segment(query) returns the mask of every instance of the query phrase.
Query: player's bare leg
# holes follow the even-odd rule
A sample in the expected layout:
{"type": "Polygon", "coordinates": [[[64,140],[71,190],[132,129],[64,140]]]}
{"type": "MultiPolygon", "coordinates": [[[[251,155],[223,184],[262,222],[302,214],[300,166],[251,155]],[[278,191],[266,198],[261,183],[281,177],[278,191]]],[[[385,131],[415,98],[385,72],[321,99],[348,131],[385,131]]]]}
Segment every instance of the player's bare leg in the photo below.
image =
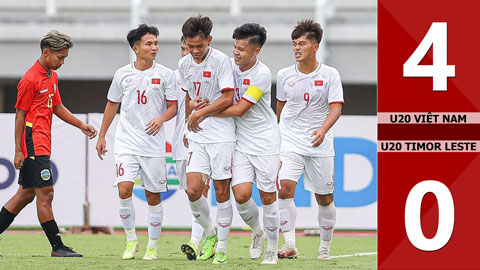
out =
{"type": "Polygon", "coordinates": [[[317,255],[317,259],[330,259],[330,247],[332,239],[335,224],[336,220],[336,210],[333,198],[333,194],[319,195],[321,194],[315,194],[319,209],[318,210],[318,219],[320,228],[320,232],[321,240],[317,255]]]}
{"type": "Polygon", "coordinates": [[[54,219],[52,208],[52,203],[54,195],[54,191],[53,186],[47,186],[43,187],[33,188],[36,196],[37,212],[39,221],[52,247],[51,257],[82,257],[82,255],[74,251],[70,248],[65,246],[62,242],[58,227],[54,219]]]}
{"type": "Polygon", "coordinates": [[[279,204],[278,202],[280,213],[280,227],[283,233],[285,239],[285,243],[282,248],[278,252],[278,258],[298,258],[298,251],[295,244],[295,226],[297,213],[295,204],[294,199],[295,190],[297,183],[294,181],[288,180],[284,179],[286,180],[281,180],[281,188],[279,191],[279,204]]]}
{"type": "Polygon", "coordinates": [[[217,233],[213,224],[210,218],[210,209],[206,198],[202,195],[206,179],[206,175],[198,172],[191,172],[187,174],[187,194],[192,212],[198,223],[202,226],[206,233],[206,239],[199,258],[201,260],[206,260],[213,256],[214,252],[214,247],[217,241],[217,233]]]}
{"type": "MultiPolygon", "coordinates": [[[[27,189],[23,189],[21,185],[16,193],[4,206],[0,211],[0,234],[2,234],[11,224],[18,213],[35,198],[35,191],[31,188],[27,189]]],[[[0,257],[2,256],[0,253],[0,257]]]]}
{"type": "Polygon", "coordinates": [[[257,205],[251,197],[252,193],[252,182],[246,182],[233,186],[232,188],[237,206],[238,211],[240,215],[246,224],[250,227],[252,231],[251,235],[252,241],[249,251],[250,259],[256,259],[260,258],[263,254],[264,249],[264,245],[266,237],[264,230],[260,223],[259,218],[259,211],[257,205]]]}
{"type": "Polygon", "coordinates": [[[161,231],[161,227],[163,222],[163,206],[161,203],[161,197],[160,193],[155,193],[145,190],[145,194],[147,199],[149,216],[148,214],[148,233],[149,239],[145,254],[143,258],[145,260],[157,260],[158,258],[157,248],[158,244],[158,239],[160,235],[161,231]]]}
{"type": "Polygon", "coordinates": [[[218,242],[215,257],[213,263],[226,263],[227,245],[228,236],[230,231],[231,224],[233,217],[233,210],[230,199],[230,187],[231,179],[227,179],[223,180],[215,180],[214,183],[215,188],[217,205],[218,242]]]}
{"type": "Polygon", "coordinates": [[[124,230],[127,237],[127,241],[125,251],[123,252],[122,259],[133,259],[135,255],[139,248],[138,242],[135,230],[135,212],[132,195],[134,183],[129,181],[126,181],[118,183],[119,199],[119,213],[124,230]]]}

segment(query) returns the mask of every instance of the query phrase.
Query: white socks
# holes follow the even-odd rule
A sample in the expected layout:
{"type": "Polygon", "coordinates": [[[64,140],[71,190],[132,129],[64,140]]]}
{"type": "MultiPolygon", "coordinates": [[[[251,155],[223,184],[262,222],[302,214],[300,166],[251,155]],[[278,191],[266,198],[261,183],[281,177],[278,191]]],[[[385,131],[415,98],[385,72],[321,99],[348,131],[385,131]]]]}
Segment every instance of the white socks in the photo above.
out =
{"type": "Polygon", "coordinates": [[[148,243],[147,248],[152,248],[157,249],[157,243],[161,232],[161,228],[163,221],[163,206],[160,202],[160,204],[153,206],[148,205],[148,210],[149,214],[148,219],[148,233],[149,239],[148,243]]]}
{"type": "Polygon", "coordinates": [[[130,198],[124,199],[119,198],[119,213],[123,227],[127,237],[127,241],[136,241],[137,237],[135,231],[135,211],[132,198],[131,196],[130,198]]]}
{"type": "Polygon", "coordinates": [[[218,238],[217,251],[222,251],[226,253],[227,245],[227,241],[230,230],[231,225],[233,216],[233,209],[230,200],[226,200],[228,201],[221,203],[217,203],[218,208],[217,209],[217,214],[218,234],[218,238]]]}
{"type": "Polygon", "coordinates": [[[295,203],[293,198],[289,199],[279,199],[278,204],[280,212],[280,226],[284,236],[285,240],[285,244],[294,247],[295,245],[295,225],[297,214],[295,203]]]}
{"type": "Polygon", "coordinates": [[[264,231],[259,221],[259,213],[258,208],[253,199],[251,197],[246,203],[242,204],[236,204],[237,206],[238,211],[240,215],[245,222],[252,230],[256,235],[263,235],[264,231]]]}
{"type": "Polygon", "coordinates": [[[207,235],[214,236],[216,235],[216,232],[210,218],[210,209],[207,201],[205,197],[203,196],[202,196],[197,200],[193,202],[189,201],[190,207],[192,211],[193,216],[195,217],[198,222],[203,228],[207,234],[207,235]]]}
{"type": "Polygon", "coordinates": [[[202,239],[204,234],[204,230],[202,226],[201,226],[193,215],[192,216],[192,223],[191,236],[190,240],[195,246],[198,250],[199,243],[200,243],[202,239]]]}
{"type": "Polygon", "coordinates": [[[320,230],[321,242],[320,247],[324,247],[329,250],[334,230],[336,219],[336,208],[333,201],[329,205],[325,206],[318,205],[318,219],[320,230]]]}
{"type": "Polygon", "coordinates": [[[267,250],[273,251],[277,251],[278,245],[279,232],[280,220],[278,205],[277,201],[276,201],[269,205],[263,205],[263,222],[265,227],[265,231],[267,236],[267,250]]]}

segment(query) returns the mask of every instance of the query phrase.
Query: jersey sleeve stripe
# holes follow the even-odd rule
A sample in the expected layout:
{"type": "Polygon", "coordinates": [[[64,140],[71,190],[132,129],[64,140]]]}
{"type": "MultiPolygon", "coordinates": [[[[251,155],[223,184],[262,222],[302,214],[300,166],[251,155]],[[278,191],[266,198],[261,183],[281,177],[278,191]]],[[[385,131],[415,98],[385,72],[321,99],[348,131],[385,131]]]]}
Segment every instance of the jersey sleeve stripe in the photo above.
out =
{"type": "Polygon", "coordinates": [[[113,101],[107,98],[107,101],[117,104],[121,103],[119,102],[113,101]]]}
{"type": "Polygon", "coordinates": [[[287,101],[285,100],[281,100],[277,98],[277,102],[278,101],[282,103],[285,103],[287,101]]]}
{"type": "Polygon", "coordinates": [[[184,92],[188,92],[186,89],[182,88],[181,88],[184,92]]]}
{"type": "Polygon", "coordinates": [[[172,100],[166,99],[167,102],[177,102],[177,100],[172,100]]]}
{"type": "Polygon", "coordinates": [[[337,101],[333,102],[330,102],[329,105],[332,104],[344,104],[344,101],[337,101]]]}
{"type": "Polygon", "coordinates": [[[225,91],[234,91],[234,88],[224,88],[220,91],[223,93],[225,91]]]}
{"type": "Polygon", "coordinates": [[[243,97],[240,99],[244,100],[249,103],[253,105],[254,105],[256,104],[252,102],[244,97],[243,97]]]}

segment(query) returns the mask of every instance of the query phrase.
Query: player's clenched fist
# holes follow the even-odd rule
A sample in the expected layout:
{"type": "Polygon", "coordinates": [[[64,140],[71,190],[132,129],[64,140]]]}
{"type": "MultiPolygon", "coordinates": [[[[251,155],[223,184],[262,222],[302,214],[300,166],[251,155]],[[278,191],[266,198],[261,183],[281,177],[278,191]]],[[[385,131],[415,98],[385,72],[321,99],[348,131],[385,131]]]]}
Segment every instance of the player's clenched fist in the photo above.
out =
{"type": "Polygon", "coordinates": [[[16,169],[20,169],[23,165],[24,160],[24,156],[22,152],[16,152],[15,154],[14,161],[14,165],[16,169]]]}

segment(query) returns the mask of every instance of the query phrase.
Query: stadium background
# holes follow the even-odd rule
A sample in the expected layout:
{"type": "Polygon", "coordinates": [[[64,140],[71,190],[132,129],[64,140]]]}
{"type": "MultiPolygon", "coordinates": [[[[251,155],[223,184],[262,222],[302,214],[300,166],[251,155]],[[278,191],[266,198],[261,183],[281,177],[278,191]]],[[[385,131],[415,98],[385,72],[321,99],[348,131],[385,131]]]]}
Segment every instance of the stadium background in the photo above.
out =
{"type": "MultiPolygon", "coordinates": [[[[137,13],[130,5],[141,0],[1,0],[0,6],[0,96],[0,123],[3,131],[0,135],[0,204],[4,204],[17,188],[18,172],[13,169],[13,142],[14,106],[16,99],[16,85],[23,74],[39,56],[39,38],[51,29],[61,30],[73,38],[75,44],[64,66],[58,71],[63,104],[81,118],[99,128],[109,85],[115,70],[129,62],[130,50],[125,38],[133,23],[141,21],[156,26],[160,29],[158,62],[175,70],[179,56],[181,25],[190,16],[200,14],[210,16],[213,22],[213,46],[231,55],[233,29],[245,22],[258,22],[267,29],[267,41],[259,58],[271,68],[273,76],[272,89],[275,93],[276,75],[278,70],[294,63],[290,35],[292,29],[298,20],[310,18],[323,22],[324,32],[322,55],[326,64],[336,67],[340,72],[344,88],[345,104],[342,117],[334,128],[336,136],[336,195],[338,227],[348,229],[376,229],[376,73],[377,60],[376,21],[377,4],[375,0],[259,0],[209,0],[199,1],[189,0],[167,1],[145,0],[137,13]],[[137,20],[131,20],[131,14],[137,14],[137,20]]],[[[52,160],[56,167],[54,171],[57,180],[54,207],[57,223],[66,226],[82,226],[86,221],[93,225],[121,225],[116,213],[117,200],[115,191],[111,186],[114,178],[113,153],[113,124],[106,143],[110,148],[108,159],[102,162],[96,157],[95,148],[96,139],[89,141],[76,129],[63,124],[56,119],[53,128],[52,160]],[[89,206],[89,213],[83,210],[87,202],[89,206]]],[[[190,223],[189,209],[184,194],[176,189],[176,176],[173,163],[169,162],[169,193],[163,194],[165,203],[165,226],[188,227],[190,223]]],[[[296,202],[299,207],[298,226],[305,228],[317,227],[315,202],[310,193],[298,191],[296,195],[296,202]]],[[[25,209],[14,222],[13,226],[38,225],[34,204],[25,209]]],[[[142,200],[142,191],[138,189],[136,193],[137,225],[146,225],[146,204],[142,200]]],[[[170,139],[174,125],[172,120],[165,128],[170,139]]],[[[234,227],[244,226],[239,216],[235,214],[234,227]]],[[[275,94],[271,104],[275,108],[275,94]]]]}

